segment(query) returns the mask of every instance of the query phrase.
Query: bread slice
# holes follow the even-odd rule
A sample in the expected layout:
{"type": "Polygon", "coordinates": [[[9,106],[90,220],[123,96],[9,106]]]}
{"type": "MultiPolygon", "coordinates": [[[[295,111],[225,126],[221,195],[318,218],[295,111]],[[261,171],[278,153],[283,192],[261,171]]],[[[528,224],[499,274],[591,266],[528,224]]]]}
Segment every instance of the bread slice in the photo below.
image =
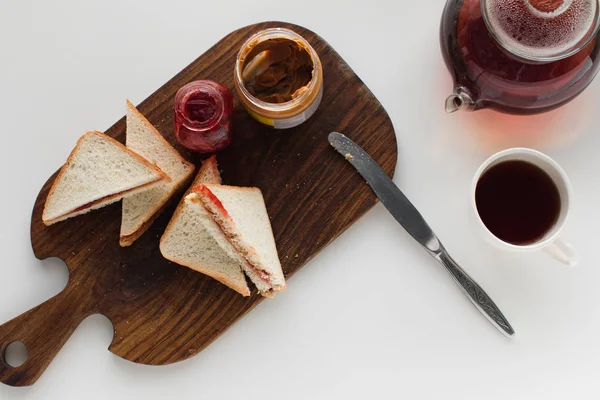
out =
{"type": "Polygon", "coordinates": [[[130,246],[149,228],[162,211],[169,200],[193,174],[195,167],[184,159],[164,138],[148,120],[127,99],[126,134],[126,147],[159,167],[171,178],[171,182],[166,182],[151,189],[127,198],[123,200],[120,240],[120,246],[130,246]]]}
{"type": "Polygon", "coordinates": [[[91,131],[82,136],[55,180],[46,200],[42,218],[44,223],[49,226],[55,223],[108,205],[126,197],[134,195],[170,179],[164,172],[124,146],[114,139],[100,132],[91,131]]]}
{"type": "MultiPolygon", "coordinates": [[[[242,264],[246,262],[234,249],[218,226],[190,188],[178,206],[160,242],[160,249],[163,256],[169,260],[207,275],[226,285],[244,296],[249,296],[250,292],[241,268],[242,264]]],[[[212,183],[221,183],[221,178],[217,166],[216,157],[214,156],[204,162],[195,179],[193,184],[212,183]]]]}
{"type": "Polygon", "coordinates": [[[261,191],[256,188],[244,188],[212,184],[203,184],[194,188],[194,192],[221,228],[223,232],[234,247],[248,262],[251,267],[251,271],[246,271],[249,277],[261,292],[266,292],[265,284],[275,292],[285,290],[286,284],[278,254],[269,218],[261,191]]]}

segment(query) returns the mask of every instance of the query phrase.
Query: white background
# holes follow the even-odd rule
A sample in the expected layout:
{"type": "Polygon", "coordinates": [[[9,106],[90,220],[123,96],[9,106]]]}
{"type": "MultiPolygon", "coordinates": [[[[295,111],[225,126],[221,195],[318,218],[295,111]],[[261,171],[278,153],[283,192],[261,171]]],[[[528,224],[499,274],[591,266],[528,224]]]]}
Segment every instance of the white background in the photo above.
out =
{"type": "Polygon", "coordinates": [[[3,174],[0,201],[0,324],[57,294],[67,283],[66,267],[58,260],[36,261],[29,242],[30,212],[41,185],[64,161],[79,136],[89,129],[105,130],[124,114],[124,98],[139,103],[228,32],[255,22],[276,19],[302,24],[324,37],[367,84],[390,113],[399,141],[399,162],[395,180],[420,209],[452,254],[491,294],[518,332],[513,341],[506,340],[472,307],[443,270],[414,244],[380,204],[292,279],[286,292],[273,301],[266,301],[195,358],[166,368],[141,366],[120,359],[106,350],[112,338],[112,326],[105,317],[93,316],[84,321],[34,387],[16,389],[0,385],[0,399],[129,399],[133,398],[258,399],[266,398],[309,399],[397,398],[410,399],[597,399],[600,395],[600,267],[598,263],[600,140],[600,78],[578,99],[562,109],[539,117],[509,117],[489,112],[446,115],[442,106],[451,86],[438,46],[438,28],[444,0],[336,1],[312,0],[286,2],[279,0],[164,1],[0,0],[0,170],[3,174]],[[569,270],[543,254],[517,255],[503,253],[483,243],[467,220],[470,181],[478,165],[496,151],[513,146],[528,146],[547,152],[562,165],[573,181],[575,200],[564,235],[581,251],[581,266],[569,270]]]}

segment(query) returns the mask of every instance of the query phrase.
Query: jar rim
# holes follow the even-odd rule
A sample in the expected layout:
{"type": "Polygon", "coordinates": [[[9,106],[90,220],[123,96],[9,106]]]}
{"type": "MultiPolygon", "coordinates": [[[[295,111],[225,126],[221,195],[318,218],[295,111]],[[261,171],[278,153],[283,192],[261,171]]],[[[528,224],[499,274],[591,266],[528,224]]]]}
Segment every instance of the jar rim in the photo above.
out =
{"type": "Polygon", "coordinates": [[[578,42],[566,50],[557,52],[547,56],[535,56],[519,50],[513,47],[499,36],[496,31],[491,22],[486,5],[488,0],[480,0],[481,13],[485,24],[488,31],[494,40],[506,51],[520,59],[536,63],[548,63],[558,61],[573,56],[585,48],[597,35],[600,30],[600,0],[595,0],[596,4],[596,9],[594,18],[594,22],[583,38],[578,42]]]}
{"type": "Polygon", "coordinates": [[[239,50],[236,58],[235,75],[236,85],[247,100],[255,106],[271,112],[284,112],[296,108],[308,98],[313,95],[320,81],[321,67],[319,57],[314,48],[301,36],[292,30],[285,28],[269,28],[260,31],[249,37],[239,50]],[[250,44],[254,42],[257,44],[274,38],[283,38],[300,43],[309,53],[313,66],[312,78],[306,87],[306,90],[297,97],[289,101],[282,103],[271,103],[263,101],[257,98],[250,93],[245,86],[243,78],[243,68],[246,61],[246,56],[251,50],[250,44]]]}
{"type": "Polygon", "coordinates": [[[198,130],[209,130],[215,127],[219,123],[225,112],[225,102],[220,92],[213,85],[213,81],[203,80],[197,80],[189,83],[180,88],[175,97],[175,110],[178,117],[181,118],[181,122],[189,129],[198,130]],[[207,120],[202,122],[190,119],[185,110],[185,106],[191,97],[197,93],[205,93],[214,101],[215,111],[211,117],[207,120]]]}

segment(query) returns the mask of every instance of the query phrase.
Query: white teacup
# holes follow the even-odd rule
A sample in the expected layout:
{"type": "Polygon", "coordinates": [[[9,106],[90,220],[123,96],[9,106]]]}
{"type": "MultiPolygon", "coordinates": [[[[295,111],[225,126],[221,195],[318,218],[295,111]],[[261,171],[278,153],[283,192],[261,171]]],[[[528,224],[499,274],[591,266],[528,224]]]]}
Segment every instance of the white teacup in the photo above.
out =
{"type": "Polygon", "coordinates": [[[559,261],[570,267],[576,266],[579,262],[579,257],[575,247],[559,238],[564,226],[571,206],[571,184],[565,172],[555,161],[548,156],[538,151],[526,148],[514,148],[502,151],[492,156],[482,164],[475,175],[472,185],[471,198],[472,209],[475,215],[475,219],[481,233],[486,241],[501,249],[516,252],[527,252],[543,250],[559,261]],[[560,195],[561,207],[559,216],[553,227],[541,238],[533,243],[525,245],[517,245],[506,242],[494,235],[486,226],[479,215],[476,202],[476,188],[481,177],[491,167],[503,162],[517,160],[532,163],[546,172],[555,183],[560,195]]]}

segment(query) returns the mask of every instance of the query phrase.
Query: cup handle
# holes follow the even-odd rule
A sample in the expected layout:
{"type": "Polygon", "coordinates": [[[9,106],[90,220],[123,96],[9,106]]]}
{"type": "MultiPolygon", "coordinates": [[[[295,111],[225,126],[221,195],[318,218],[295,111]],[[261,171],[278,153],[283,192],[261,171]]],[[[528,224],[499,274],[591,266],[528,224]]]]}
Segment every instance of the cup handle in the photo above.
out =
{"type": "Polygon", "coordinates": [[[566,242],[559,238],[553,243],[546,247],[545,250],[548,254],[557,260],[570,267],[574,267],[579,264],[580,258],[578,252],[570,243],[566,242]]]}

